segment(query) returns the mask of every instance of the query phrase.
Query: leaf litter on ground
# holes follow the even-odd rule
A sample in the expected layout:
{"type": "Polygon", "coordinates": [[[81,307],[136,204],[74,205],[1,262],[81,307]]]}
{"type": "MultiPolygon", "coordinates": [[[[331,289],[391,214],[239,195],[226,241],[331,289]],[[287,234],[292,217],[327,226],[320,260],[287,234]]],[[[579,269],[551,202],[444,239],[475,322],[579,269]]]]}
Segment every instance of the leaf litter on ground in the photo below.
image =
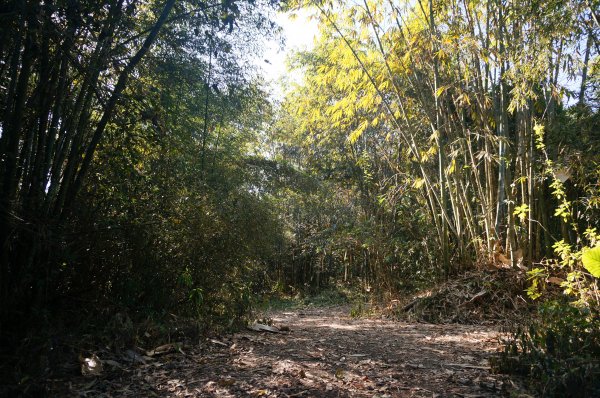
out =
{"type": "Polygon", "coordinates": [[[486,397],[507,396],[518,386],[504,376],[490,373],[487,360],[499,347],[498,330],[489,325],[439,325],[401,322],[383,318],[350,318],[348,307],[333,307],[324,309],[313,309],[271,314],[274,324],[286,324],[295,331],[285,334],[254,330],[192,342],[172,343],[169,349],[158,346],[151,351],[162,353],[143,360],[111,358],[106,354],[105,365],[115,361],[123,366],[108,366],[103,373],[94,376],[93,384],[88,377],[73,375],[48,381],[48,393],[56,397],[88,396],[101,397],[176,396],[187,397],[358,397],[375,397],[475,396],[486,397]]]}

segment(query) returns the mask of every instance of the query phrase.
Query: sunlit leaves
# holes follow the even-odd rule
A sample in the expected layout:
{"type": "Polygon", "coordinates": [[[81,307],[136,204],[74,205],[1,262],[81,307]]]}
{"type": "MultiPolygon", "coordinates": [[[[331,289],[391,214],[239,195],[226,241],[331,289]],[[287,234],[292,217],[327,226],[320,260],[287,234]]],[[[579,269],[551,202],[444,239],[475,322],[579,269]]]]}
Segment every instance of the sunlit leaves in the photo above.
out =
{"type": "Polygon", "coordinates": [[[596,278],[600,278],[600,246],[590,249],[584,251],[582,257],[582,261],[585,268],[596,278]]]}
{"type": "Polygon", "coordinates": [[[421,178],[416,178],[412,184],[414,188],[418,189],[422,188],[425,182],[425,180],[421,178]]]}
{"type": "Polygon", "coordinates": [[[520,205],[515,207],[513,214],[518,217],[521,221],[523,221],[528,217],[530,209],[528,204],[522,204],[520,205]]]}
{"type": "Polygon", "coordinates": [[[441,86],[435,91],[435,95],[436,97],[440,97],[450,86],[441,86]]]}
{"type": "MultiPolygon", "coordinates": [[[[558,218],[554,222],[574,222],[575,208],[567,199],[568,193],[555,166],[555,149],[547,156],[551,136],[557,130],[550,115],[555,116],[565,93],[557,76],[569,76],[575,71],[573,60],[580,56],[576,49],[587,36],[579,30],[581,21],[563,18],[582,12],[579,4],[567,2],[573,6],[525,3],[467,1],[460,5],[445,1],[435,1],[433,15],[428,12],[429,2],[391,2],[369,0],[351,3],[335,1],[322,10],[322,37],[307,68],[310,72],[304,81],[301,102],[320,109],[318,117],[305,110],[304,131],[319,137],[311,148],[327,164],[327,149],[334,145],[336,162],[342,153],[357,160],[364,178],[379,183],[376,190],[384,189],[390,176],[380,170],[387,169],[402,175],[426,202],[432,218],[437,219],[439,236],[444,234],[445,223],[456,232],[452,244],[464,247],[479,239],[487,243],[487,250],[491,250],[490,242],[500,236],[515,251],[535,234],[546,235],[546,230],[533,231],[531,221],[539,222],[541,201],[530,201],[549,186],[553,194],[552,211],[558,218]],[[510,178],[514,182],[509,189],[501,188],[510,178]],[[375,154],[366,161],[361,157],[364,153],[375,154]]],[[[588,205],[595,206],[596,200],[592,194],[588,205]]],[[[531,244],[543,246],[543,238],[531,244]]]]}
{"type": "Polygon", "coordinates": [[[369,123],[367,120],[363,120],[355,130],[350,134],[349,138],[348,138],[351,143],[355,143],[360,137],[366,129],[368,127],[369,123]]]}
{"type": "Polygon", "coordinates": [[[536,148],[540,150],[544,150],[545,149],[544,136],[544,130],[545,132],[544,126],[536,123],[534,126],[534,135],[536,144],[536,148]]]}

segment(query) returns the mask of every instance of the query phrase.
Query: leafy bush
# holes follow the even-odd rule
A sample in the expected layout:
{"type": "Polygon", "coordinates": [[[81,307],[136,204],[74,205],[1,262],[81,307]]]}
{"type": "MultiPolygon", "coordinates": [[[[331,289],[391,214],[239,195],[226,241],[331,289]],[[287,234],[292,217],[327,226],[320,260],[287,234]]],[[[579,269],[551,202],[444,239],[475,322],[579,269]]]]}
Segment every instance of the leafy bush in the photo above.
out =
{"type": "Polygon", "coordinates": [[[531,387],[542,396],[555,397],[591,397],[600,395],[600,319],[598,311],[587,307],[578,307],[564,301],[549,301],[539,306],[539,318],[526,327],[517,329],[506,343],[504,351],[491,362],[496,371],[527,376],[531,387]]]}

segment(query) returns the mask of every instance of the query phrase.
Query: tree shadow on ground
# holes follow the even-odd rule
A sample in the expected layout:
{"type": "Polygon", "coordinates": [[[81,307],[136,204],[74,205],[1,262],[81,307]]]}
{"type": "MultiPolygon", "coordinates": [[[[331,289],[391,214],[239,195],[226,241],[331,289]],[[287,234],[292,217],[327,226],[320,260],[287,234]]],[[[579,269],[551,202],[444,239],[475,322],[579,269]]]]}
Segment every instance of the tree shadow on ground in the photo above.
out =
{"type": "Polygon", "coordinates": [[[51,396],[110,397],[320,397],[428,397],[465,396],[494,397],[508,395],[512,384],[505,376],[491,374],[487,359],[498,349],[498,332],[490,327],[395,322],[383,319],[351,319],[343,308],[300,310],[272,314],[273,324],[289,326],[291,332],[274,334],[246,331],[218,339],[207,339],[198,344],[184,346],[182,350],[119,368],[112,369],[95,378],[77,377],[49,380],[48,387],[51,396]]]}

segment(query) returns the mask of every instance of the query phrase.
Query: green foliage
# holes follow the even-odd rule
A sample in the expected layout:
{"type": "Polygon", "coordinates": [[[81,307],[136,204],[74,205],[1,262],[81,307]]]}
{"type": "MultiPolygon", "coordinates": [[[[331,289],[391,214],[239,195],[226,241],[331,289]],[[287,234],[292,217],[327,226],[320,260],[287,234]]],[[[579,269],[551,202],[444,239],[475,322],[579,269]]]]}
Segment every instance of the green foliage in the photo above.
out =
{"type": "MultiPolygon", "coordinates": [[[[320,19],[321,35],[312,53],[299,53],[293,62],[306,73],[302,84],[293,87],[283,105],[288,115],[286,121],[294,120],[291,135],[305,156],[304,166],[328,178],[341,178],[353,184],[365,213],[377,219],[375,207],[393,212],[401,196],[413,199],[412,208],[418,207],[427,224],[419,223],[429,234],[429,251],[442,259],[438,263],[440,273],[460,272],[458,263],[465,267],[487,261],[494,256],[494,242],[502,244],[504,253],[528,252],[525,260],[529,266],[547,253],[559,222],[546,219],[547,207],[554,209],[555,216],[564,223],[573,223],[573,214],[582,214],[572,199],[577,196],[570,184],[555,178],[568,163],[557,150],[566,144],[562,139],[568,133],[578,145],[594,136],[593,124],[597,113],[581,104],[565,110],[561,101],[562,87],[547,75],[569,75],[581,67],[560,61],[578,56],[578,47],[587,34],[582,24],[564,18],[586,15],[587,10],[575,2],[542,5],[481,2],[458,8],[447,2],[437,3],[434,14],[427,11],[428,4],[397,4],[376,1],[358,5],[335,1],[315,6],[320,19]],[[552,53],[553,44],[561,43],[559,55],[552,53]],[[500,15],[510,15],[508,20],[520,23],[508,23],[500,15]],[[548,188],[553,194],[553,200],[546,199],[548,188]],[[570,115],[579,113],[579,121],[570,115]]],[[[375,222],[386,226],[391,222],[383,216],[375,222]]]]}
{"type": "Polygon", "coordinates": [[[514,212],[513,214],[518,217],[521,221],[523,221],[528,217],[530,210],[529,205],[525,204],[521,204],[521,205],[515,207],[514,212]]]}
{"type": "Polygon", "coordinates": [[[277,292],[269,295],[264,294],[256,298],[253,304],[253,311],[259,313],[268,313],[272,311],[283,310],[290,310],[311,307],[315,308],[338,306],[343,306],[357,299],[354,291],[341,286],[336,286],[321,290],[313,294],[303,294],[299,292],[294,295],[277,292]]]}
{"type": "Polygon", "coordinates": [[[562,301],[549,301],[539,306],[539,319],[513,333],[505,345],[504,352],[491,362],[496,371],[527,376],[532,388],[541,396],[554,397],[592,397],[600,394],[600,325],[600,318],[597,311],[574,306],[570,303],[562,301]]]}
{"type": "Polygon", "coordinates": [[[541,297],[549,282],[562,287],[564,295],[577,297],[579,304],[598,308],[600,304],[600,297],[598,293],[598,276],[600,272],[596,259],[598,248],[589,249],[596,246],[600,238],[595,227],[591,226],[596,218],[596,206],[590,202],[594,203],[598,194],[594,189],[590,189],[590,185],[596,184],[593,180],[589,180],[585,177],[578,177],[579,182],[584,186],[588,196],[571,200],[567,194],[566,183],[553,171],[557,168],[547,159],[546,166],[551,179],[549,186],[557,202],[555,215],[562,220],[564,238],[557,241],[552,245],[556,259],[545,259],[540,263],[541,267],[535,267],[528,271],[531,284],[527,291],[529,296],[534,299],[541,297]],[[577,237],[576,244],[569,243],[570,237],[566,232],[567,226],[571,228],[573,235],[577,237]]]}
{"type": "MultiPolygon", "coordinates": [[[[597,92],[597,51],[591,44],[598,36],[587,7],[579,2],[473,2],[457,8],[453,2],[414,3],[333,1],[314,5],[320,18],[321,35],[312,52],[298,54],[293,62],[306,73],[302,83],[293,87],[282,107],[282,152],[312,177],[322,181],[315,202],[289,201],[294,209],[294,236],[299,248],[292,257],[303,262],[284,269],[300,272],[302,278],[291,278],[284,285],[306,285],[307,275],[321,287],[323,273],[381,297],[424,285],[440,277],[494,261],[528,272],[528,296],[536,300],[564,293],[578,308],[564,310],[567,321],[553,329],[562,309],[547,309],[536,333],[559,333],[568,336],[571,321],[575,333],[588,333],[578,322],[592,322],[584,311],[596,311],[600,305],[595,267],[589,268],[585,249],[598,245],[594,229],[599,218],[598,101],[588,94],[597,92]],[[585,75],[589,68],[591,86],[581,85],[578,104],[567,106],[573,87],[562,86],[563,77],[585,75]],[[582,43],[586,42],[586,56],[582,57],[582,43]],[[338,206],[326,203],[332,196],[338,206]]],[[[355,316],[365,311],[362,302],[351,310],[355,316]]],[[[424,305],[436,308],[438,297],[432,297],[424,305]]],[[[555,374],[560,374],[565,367],[559,363],[555,374]]],[[[565,346],[565,353],[577,348],[565,346]]]]}
{"type": "Polygon", "coordinates": [[[582,255],[582,262],[585,268],[596,278],[600,278],[600,246],[592,249],[585,250],[582,255]]]}
{"type": "Polygon", "coordinates": [[[38,367],[37,349],[49,335],[72,333],[90,344],[108,345],[114,333],[115,349],[162,344],[176,335],[173,326],[195,333],[242,326],[253,296],[264,289],[263,274],[281,240],[281,230],[266,177],[274,175],[253,151],[271,111],[262,82],[246,67],[249,57],[260,52],[261,39],[273,33],[275,25],[268,20],[275,3],[232,1],[207,7],[195,1],[157,1],[134,0],[103,2],[12,3],[6,5],[0,53],[0,96],[3,105],[0,120],[0,244],[3,248],[0,260],[0,338],[3,356],[0,366],[0,396],[13,379],[46,377],[61,366],[38,367]],[[9,89],[20,87],[19,101],[29,105],[14,107],[9,89]],[[122,327],[111,319],[115,313],[126,314],[131,321],[122,327]],[[23,337],[34,332],[40,336],[31,340],[23,337]],[[8,126],[17,117],[20,125],[8,126]],[[16,167],[6,165],[9,157],[16,167]]]}
{"type": "MultiPolygon", "coordinates": [[[[572,246],[562,240],[557,242],[553,246],[558,259],[547,260],[542,263],[543,267],[537,267],[533,268],[527,272],[531,284],[527,290],[528,295],[533,299],[537,299],[543,296],[544,292],[549,285],[558,285],[562,288],[565,295],[576,297],[580,305],[592,306],[597,308],[600,303],[600,299],[598,295],[598,290],[597,279],[585,273],[583,267],[588,261],[584,260],[585,253],[594,249],[573,250],[572,246]]],[[[594,260],[592,257],[592,270],[594,260]]]]}
{"type": "MultiPolygon", "coordinates": [[[[0,222],[1,338],[10,334],[18,342],[21,325],[36,327],[78,312],[78,302],[88,303],[84,318],[115,309],[132,315],[122,328],[135,335],[134,323],[146,317],[163,321],[171,315],[192,319],[203,328],[234,328],[242,324],[251,306],[268,298],[300,295],[293,303],[323,305],[351,302],[353,315],[368,313],[371,296],[384,299],[415,290],[506,254],[512,265],[528,268],[530,297],[540,299],[555,286],[576,300],[577,309],[549,308],[538,330],[521,338],[547,350],[547,331],[565,336],[570,323],[585,341],[590,316],[599,304],[597,250],[598,236],[594,228],[600,216],[599,126],[597,26],[592,22],[589,2],[566,1],[482,2],[388,2],[382,1],[313,3],[319,14],[321,33],[313,50],[296,54],[291,63],[305,72],[302,82],[291,87],[281,106],[273,109],[260,82],[248,70],[248,57],[259,52],[260,36],[274,33],[271,1],[225,1],[212,6],[196,1],[131,0],[107,2],[13,2],[4,9],[0,49],[0,222]],[[572,88],[560,82],[588,73],[576,105],[566,106],[572,88]],[[559,325],[558,313],[569,321],[559,325]]],[[[561,374],[565,358],[561,356],[548,374],[561,374]]],[[[474,295],[486,288],[475,284],[474,295]]]]}
{"type": "Polygon", "coordinates": [[[290,310],[296,309],[302,307],[302,299],[298,296],[275,295],[270,297],[262,296],[260,297],[260,301],[253,304],[253,311],[260,313],[265,312],[275,311],[290,310]]]}
{"type": "Polygon", "coordinates": [[[349,316],[353,318],[367,317],[376,314],[377,312],[376,308],[369,303],[359,301],[354,303],[353,303],[351,307],[349,312],[349,316]]]}
{"type": "Polygon", "coordinates": [[[306,297],[302,301],[304,305],[314,307],[323,307],[344,305],[348,303],[349,299],[346,292],[339,288],[330,288],[321,291],[314,295],[306,297]]]}

